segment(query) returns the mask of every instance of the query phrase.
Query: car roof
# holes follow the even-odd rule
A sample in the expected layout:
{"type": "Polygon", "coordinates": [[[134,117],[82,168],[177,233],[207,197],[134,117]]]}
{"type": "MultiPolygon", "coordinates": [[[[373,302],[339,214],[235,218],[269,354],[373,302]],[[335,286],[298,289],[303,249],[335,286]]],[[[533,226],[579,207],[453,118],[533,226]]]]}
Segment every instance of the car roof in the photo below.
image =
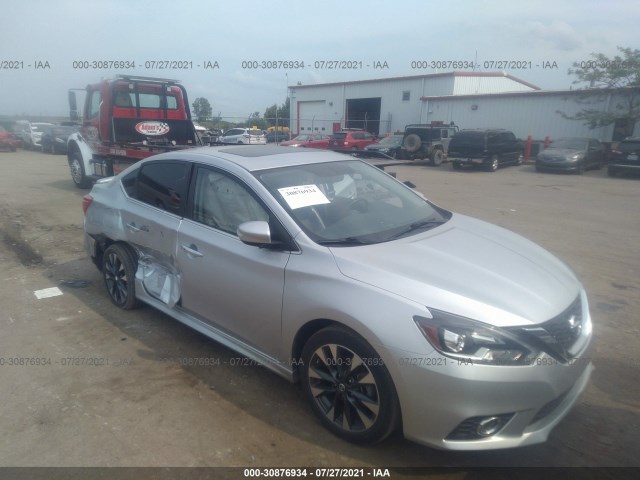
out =
{"type": "MultiPolygon", "coordinates": [[[[237,146],[226,146],[204,147],[185,150],[181,152],[162,154],[162,158],[167,160],[176,159],[190,160],[205,163],[215,163],[216,159],[222,159],[237,165],[242,168],[249,171],[255,171],[287,166],[302,165],[355,159],[351,156],[326,150],[303,149],[274,145],[239,145],[237,146]]],[[[157,156],[149,159],[161,159],[157,156]]]]}

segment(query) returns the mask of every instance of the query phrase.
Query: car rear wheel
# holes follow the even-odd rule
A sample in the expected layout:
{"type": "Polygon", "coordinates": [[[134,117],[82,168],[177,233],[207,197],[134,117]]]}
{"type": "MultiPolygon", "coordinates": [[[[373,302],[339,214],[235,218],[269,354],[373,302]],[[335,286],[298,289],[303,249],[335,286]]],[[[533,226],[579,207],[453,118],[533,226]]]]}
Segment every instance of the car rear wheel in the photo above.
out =
{"type": "Polygon", "coordinates": [[[440,150],[434,150],[434,151],[431,155],[430,159],[430,163],[435,166],[439,166],[442,164],[443,160],[443,152],[440,150]]]}
{"type": "Polygon", "coordinates": [[[365,340],[350,329],[333,326],[319,331],[308,340],[302,352],[303,369],[302,382],[304,391],[314,411],[325,427],[341,438],[356,443],[374,443],[383,440],[397,427],[399,418],[399,408],[394,386],[389,373],[380,357],[365,340]]]}
{"type": "Polygon", "coordinates": [[[494,156],[492,156],[489,162],[486,167],[487,171],[493,172],[497,171],[499,164],[498,158],[495,154],[494,156]]]}
{"type": "Polygon", "coordinates": [[[110,298],[115,305],[123,309],[127,310],[135,308],[139,306],[139,302],[135,295],[135,275],[137,267],[137,262],[135,254],[131,248],[123,244],[113,244],[106,249],[103,256],[103,266],[102,270],[106,288],[110,298]]]}

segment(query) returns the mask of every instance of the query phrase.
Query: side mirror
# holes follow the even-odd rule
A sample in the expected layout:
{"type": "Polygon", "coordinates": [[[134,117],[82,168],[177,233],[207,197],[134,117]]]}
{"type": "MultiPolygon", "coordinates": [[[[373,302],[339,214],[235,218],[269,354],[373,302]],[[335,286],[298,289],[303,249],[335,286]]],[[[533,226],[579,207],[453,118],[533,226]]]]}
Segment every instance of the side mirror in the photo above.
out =
{"type": "Polygon", "coordinates": [[[238,226],[237,233],[238,237],[243,243],[254,246],[266,246],[272,244],[270,229],[268,222],[264,221],[250,221],[241,224],[238,226]]]}
{"type": "Polygon", "coordinates": [[[74,122],[78,121],[79,120],[79,116],[77,108],[77,103],[76,96],[75,92],[70,90],[68,93],[68,98],[70,110],[70,120],[74,122]]]}

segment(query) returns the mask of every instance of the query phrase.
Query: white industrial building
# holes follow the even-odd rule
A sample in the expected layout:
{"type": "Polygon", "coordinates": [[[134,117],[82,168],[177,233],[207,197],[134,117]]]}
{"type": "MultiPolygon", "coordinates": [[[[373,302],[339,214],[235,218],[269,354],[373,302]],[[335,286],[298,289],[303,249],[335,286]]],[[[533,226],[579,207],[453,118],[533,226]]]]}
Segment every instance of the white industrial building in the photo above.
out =
{"type": "MultiPolygon", "coordinates": [[[[405,125],[412,123],[429,123],[433,121],[453,122],[461,128],[504,128],[512,130],[520,139],[531,135],[534,139],[555,138],[563,136],[588,136],[607,142],[618,140],[634,133],[632,125],[618,124],[592,129],[578,121],[563,118],[559,111],[572,115],[586,107],[611,112],[619,102],[617,90],[594,90],[585,106],[585,90],[544,91],[534,85],[505,73],[491,72],[451,72],[437,74],[310,85],[289,86],[291,106],[291,126],[294,133],[320,132],[329,134],[341,128],[361,128],[376,134],[403,130],[405,125]]],[[[640,132],[640,125],[636,125],[636,132],[640,132]]]]}

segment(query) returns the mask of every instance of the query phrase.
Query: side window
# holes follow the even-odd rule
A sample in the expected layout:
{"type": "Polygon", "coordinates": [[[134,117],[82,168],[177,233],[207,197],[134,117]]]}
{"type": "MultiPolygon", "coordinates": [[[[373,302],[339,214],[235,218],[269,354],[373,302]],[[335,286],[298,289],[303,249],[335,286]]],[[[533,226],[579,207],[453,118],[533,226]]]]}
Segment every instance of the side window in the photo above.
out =
{"type": "Polygon", "coordinates": [[[124,188],[127,195],[132,198],[136,198],[136,180],[138,175],[139,169],[135,169],[134,171],[128,174],[123,178],[121,182],[124,188]]]}
{"type": "Polygon", "coordinates": [[[142,167],[138,176],[136,198],[141,201],[174,214],[179,215],[183,215],[188,186],[190,164],[186,162],[179,162],[160,162],[147,164],[142,167]]]}
{"type": "Polygon", "coordinates": [[[449,131],[447,130],[442,130],[441,133],[441,138],[444,139],[449,138],[449,131]]]}
{"type": "Polygon", "coordinates": [[[487,138],[487,145],[492,146],[494,146],[498,144],[499,142],[499,134],[495,133],[488,133],[487,138]]]}
{"type": "Polygon", "coordinates": [[[88,118],[94,118],[98,116],[100,111],[101,97],[101,93],[98,91],[93,91],[91,95],[91,100],[89,106],[88,118]]]}
{"type": "Polygon", "coordinates": [[[269,214],[254,197],[245,186],[233,178],[223,173],[205,168],[197,168],[193,206],[193,220],[208,226],[236,235],[238,225],[248,221],[269,221],[269,214]]]}

